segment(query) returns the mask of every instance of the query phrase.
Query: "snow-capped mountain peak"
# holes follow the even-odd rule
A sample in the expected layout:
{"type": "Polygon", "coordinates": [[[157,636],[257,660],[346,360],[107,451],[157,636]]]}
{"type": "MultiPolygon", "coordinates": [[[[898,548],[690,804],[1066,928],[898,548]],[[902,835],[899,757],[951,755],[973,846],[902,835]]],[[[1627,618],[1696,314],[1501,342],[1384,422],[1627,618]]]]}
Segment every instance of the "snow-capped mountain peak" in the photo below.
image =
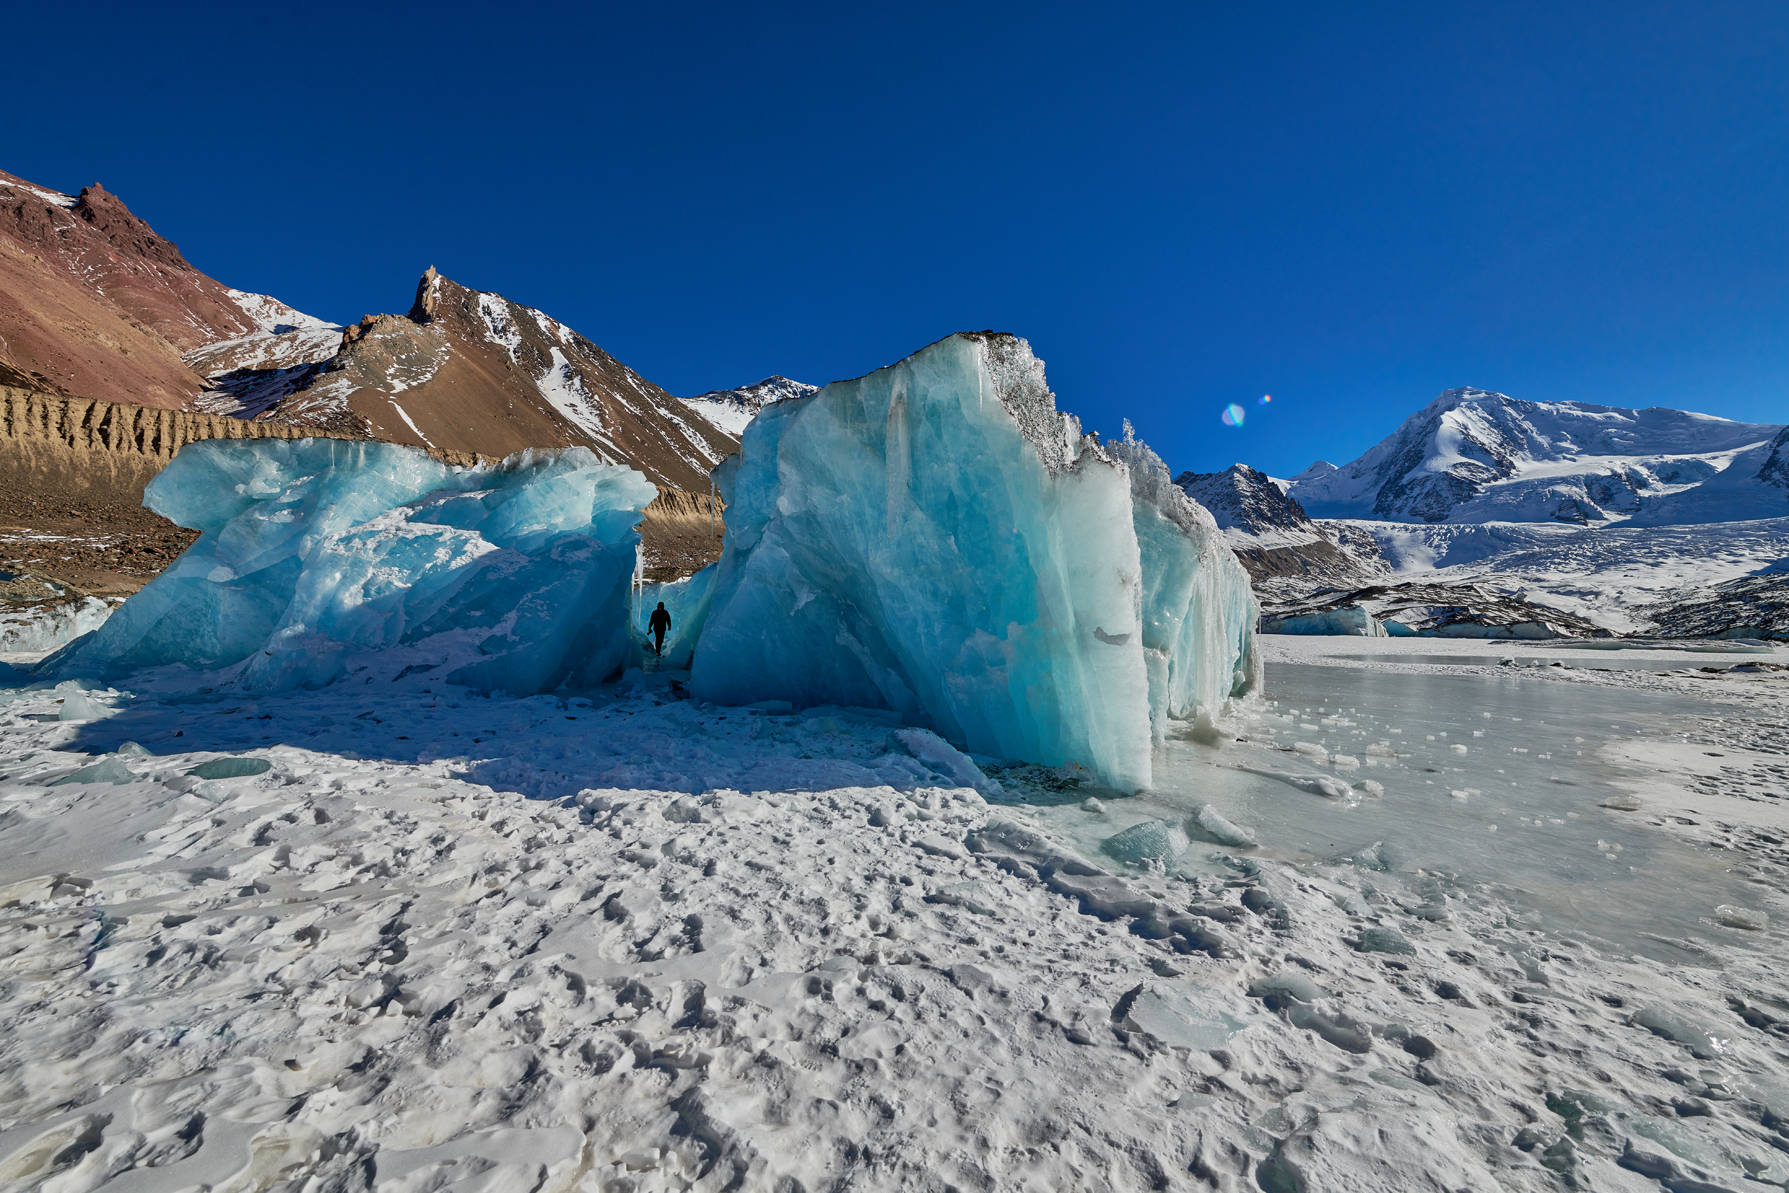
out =
{"type": "Polygon", "coordinates": [[[1272,530],[1306,532],[1312,530],[1312,523],[1302,506],[1294,499],[1289,497],[1265,474],[1239,462],[1220,472],[1203,474],[1186,471],[1175,478],[1175,484],[1211,512],[1222,529],[1241,530],[1257,536],[1272,530]]]}
{"type": "Polygon", "coordinates": [[[680,400],[715,426],[736,438],[743,435],[745,428],[760,410],[772,403],[818,392],[819,387],[778,375],[774,375],[753,384],[733,389],[712,391],[680,400]]]}
{"type": "MultiPolygon", "coordinates": [[[[1294,479],[1290,492],[1318,517],[1357,517],[1428,522],[1555,521],[1598,524],[1665,512],[1651,509],[1721,473],[1744,456],[1764,447],[1781,428],[1658,407],[1637,410],[1575,402],[1533,402],[1474,387],[1446,389],[1384,440],[1347,466],[1323,472],[1315,466],[1294,479]]],[[[1766,516],[1771,512],[1724,512],[1723,517],[1766,516]]],[[[1757,476],[1759,463],[1743,471],[1757,476]]]]}

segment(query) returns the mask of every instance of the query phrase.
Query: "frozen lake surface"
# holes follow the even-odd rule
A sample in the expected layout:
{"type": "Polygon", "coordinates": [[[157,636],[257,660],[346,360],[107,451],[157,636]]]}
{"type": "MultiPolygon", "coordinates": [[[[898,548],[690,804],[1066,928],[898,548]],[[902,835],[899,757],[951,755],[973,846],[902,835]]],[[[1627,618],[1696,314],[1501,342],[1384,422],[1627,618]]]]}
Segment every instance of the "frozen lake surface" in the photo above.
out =
{"type": "MultiPolygon", "coordinates": [[[[1342,863],[1368,866],[1436,899],[1459,898],[1484,887],[1551,930],[1587,934],[1636,952],[1666,958],[1683,956],[1676,939],[1743,948],[1756,938],[1717,923],[1714,909],[1754,897],[1727,857],[1655,828],[1621,805],[1634,794],[1631,772],[1619,765],[1625,743],[1673,741],[1687,718],[1717,711],[1710,702],[1670,693],[1542,683],[1512,675],[1413,674],[1278,662],[1269,666],[1267,705],[1242,726],[1244,740],[1215,748],[1184,740],[1168,743],[1151,793],[1107,805],[1099,816],[1070,803],[1038,814],[1095,858],[1102,840],[1129,823],[1146,819],[1181,820],[1201,801],[1254,832],[1260,855],[1302,866],[1342,863]],[[1330,798],[1288,783],[1329,776],[1349,787],[1367,781],[1383,789],[1330,798]]],[[[1174,869],[1213,874],[1213,846],[1189,849],[1174,869]]]]}

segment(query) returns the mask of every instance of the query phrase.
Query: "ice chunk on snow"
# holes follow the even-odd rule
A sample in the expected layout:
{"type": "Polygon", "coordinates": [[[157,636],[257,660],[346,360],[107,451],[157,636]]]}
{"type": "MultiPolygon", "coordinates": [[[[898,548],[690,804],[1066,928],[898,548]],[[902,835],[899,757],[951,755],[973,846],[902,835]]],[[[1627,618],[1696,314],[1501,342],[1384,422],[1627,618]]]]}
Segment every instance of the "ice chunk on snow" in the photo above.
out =
{"type": "Polygon", "coordinates": [[[174,565],[117,610],[99,630],[50,657],[42,667],[53,674],[105,675],[176,663],[207,669],[233,667],[239,683],[260,688],[312,686],[334,680],[380,651],[384,667],[442,668],[445,679],[487,691],[533,692],[605,679],[630,655],[632,642],[626,626],[640,512],[657,491],[632,469],[600,464],[587,449],[519,453],[496,465],[456,468],[415,449],[377,443],[318,440],[201,441],[187,446],[145,491],[149,508],[203,534],[174,565]]]}
{"type": "Polygon", "coordinates": [[[1208,804],[1200,803],[1186,821],[1186,830],[1189,835],[1210,842],[1235,848],[1253,848],[1259,843],[1250,832],[1228,820],[1208,804]]]}
{"type": "Polygon", "coordinates": [[[1298,789],[1332,799],[1345,800],[1351,797],[1353,791],[1349,783],[1337,777],[1325,775],[1303,775],[1241,765],[1237,769],[1281,782],[1298,789]]]}
{"type": "Polygon", "coordinates": [[[110,710],[77,688],[68,690],[62,701],[58,711],[57,719],[61,721],[89,721],[106,716],[110,710]]]}
{"type": "Polygon", "coordinates": [[[1768,928],[1769,921],[1766,913],[1757,909],[1731,904],[1721,904],[1715,910],[1715,916],[1718,922],[1725,926],[1748,931],[1763,931],[1768,928]]]}
{"type": "Polygon", "coordinates": [[[186,773],[199,779],[214,780],[257,776],[271,771],[271,764],[267,759],[240,757],[230,757],[211,760],[192,767],[186,773]]]}
{"type": "Polygon", "coordinates": [[[98,598],[84,597],[77,600],[66,600],[0,612],[0,653],[33,653],[53,650],[80,636],[98,628],[111,613],[113,607],[98,598]]]}
{"type": "Polygon", "coordinates": [[[1634,1023],[1663,1038],[1669,1039],[1684,1046],[1698,1059],[1712,1060],[1725,1050],[1728,1041],[1674,1011],[1658,1006],[1647,1006],[1638,1011],[1633,1018],[1634,1023]]]}
{"type": "Polygon", "coordinates": [[[1337,608],[1312,611],[1270,619],[1264,628],[1267,632],[1286,635],[1390,637],[1387,627],[1375,618],[1365,609],[1357,605],[1348,605],[1337,608]]]}
{"type": "Polygon", "coordinates": [[[1119,861],[1136,866],[1159,868],[1171,862],[1188,848],[1190,843],[1185,832],[1179,825],[1161,820],[1145,820],[1105,839],[1101,844],[1102,850],[1119,861]]]}
{"type": "Polygon", "coordinates": [[[1223,699],[1254,682],[1253,601],[1246,578],[1203,513],[1178,491],[1156,503],[1152,483],[1058,412],[1030,346],[1008,335],[953,335],[877,373],[769,406],[748,426],[740,452],[715,470],[727,507],[727,538],[692,667],[691,690],[703,699],[740,704],[764,700],[893,708],[975,752],[1049,765],[1079,763],[1112,787],[1135,790],[1151,781],[1152,724],[1223,699]]]}
{"type": "Polygon", "coordinates": [[[1113,1020],[1121,1030],[1144,1033],[1170,1046],[1203,1051],[1214,1051],[1228,1047],[1235,1035],[1245,1027],[1244,1022],[1222,1010],[1196,1004],[1182,991],[1161,988],[1151,985],[1130,992],[1114,1011],[1113,1020]]]}
{"type": "Polygon", "coordinates": [[[1416,950],[1409,940],[1395,929],[1388,927],[1366,927],[1361,930],[1352,944],[1358,951],[1394,955],[1414,955],[1416,950]]]}
{"type": "Polygon", "coordinates": [[[930,731],[916,728],[897,730],[895,735],[916,758],[963,786],[969,787],[984,795],[999,795],[1002,791],[1000,785],[987,777],[971,759],[930,731]]]}
{"type": "Polygon", "coordinates": [[[71,784],[104,784],[120,785],[132,782],[138,777],[116,756],[106,756],[52,782],[51,786],[71,784]]]}

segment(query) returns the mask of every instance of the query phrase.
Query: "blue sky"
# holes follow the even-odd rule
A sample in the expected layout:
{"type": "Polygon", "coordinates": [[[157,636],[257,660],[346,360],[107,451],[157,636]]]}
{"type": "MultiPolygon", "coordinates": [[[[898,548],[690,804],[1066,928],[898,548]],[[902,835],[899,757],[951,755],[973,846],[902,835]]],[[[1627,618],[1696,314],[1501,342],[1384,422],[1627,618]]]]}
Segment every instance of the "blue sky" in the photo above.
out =
{"type": "Polygon", "coordinates": [[[62,190],[101,180],[216,278],[339,321],[407,307],[423,267],[547,310],[673,392],[689,393],[781,373],[818,382],[865,373],[953,330],[993,327],[1026,335],[1045,360],[1062,405],[1102,430],[1128,415],[1175,468],[1214,469],[1239,459],[1284,475],[1319,457],[1349,460],[1448,385],[1473,384],[1528,398],[1678,406],[1759,422],[1789,418],[1789,4],[1776,3],[1637,3],[1012,6],[472,5],[258,11],[251,6],[13,6],[8,91],[45,104],[11,109],[0,167],[62,190]],[[1240,429],[1218,417],[1234,401],[1249,413],[1240,429]]]}

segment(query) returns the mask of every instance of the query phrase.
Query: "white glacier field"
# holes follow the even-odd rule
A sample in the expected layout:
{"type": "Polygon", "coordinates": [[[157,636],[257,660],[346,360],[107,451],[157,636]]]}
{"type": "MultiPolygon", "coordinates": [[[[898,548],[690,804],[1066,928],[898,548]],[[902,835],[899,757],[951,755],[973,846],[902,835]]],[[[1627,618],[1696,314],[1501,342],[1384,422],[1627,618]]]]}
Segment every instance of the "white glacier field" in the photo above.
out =
{"type": "Polygon", "coordinates": [[[1570,667],[1506,667],[1481,644],[1268,637],[1265,697],[1221,724],[1175,730],[1155,752],[1153,787],[1128,798],[1057,769],[974,760],[892,712],[712,705],[689,697],[672,671],[578,693],[484,696],[426,673],[305,690],[201,690],[166,672],[117,685],[44,683],[0,691],[0,1187],[25,1189],[718,1189],[1747,1190],[1789,1181],[1789,983],[1783,970],[1789,853],[1789,652],[1684,653],[1670,672],[1621,668],[1622,652],[1566,652],[1570,667]]]}

